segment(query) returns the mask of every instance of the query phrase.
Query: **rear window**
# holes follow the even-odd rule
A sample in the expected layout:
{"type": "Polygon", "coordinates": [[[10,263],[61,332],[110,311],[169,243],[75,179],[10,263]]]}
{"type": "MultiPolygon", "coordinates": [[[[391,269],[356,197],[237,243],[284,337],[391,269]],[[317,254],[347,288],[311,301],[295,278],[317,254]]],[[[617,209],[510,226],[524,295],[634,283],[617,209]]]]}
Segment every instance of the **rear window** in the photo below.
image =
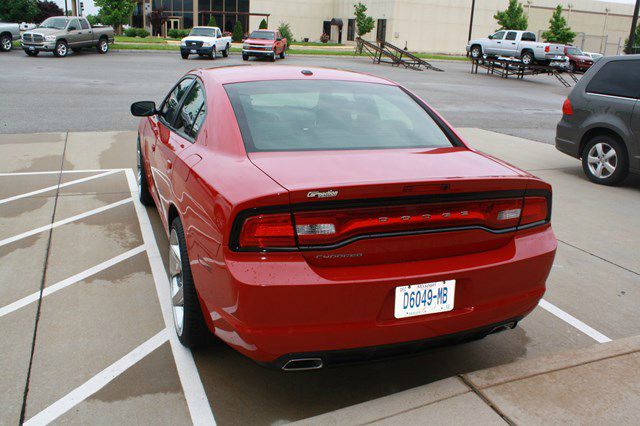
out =
{"type": "Polygon", "coordinates": [[[289,80],[285,81],[267,81],[227,84],[225,87],[239,124],[247,151],[297,151],[320,150],[374,149],[451,147],[452,143],[431,115],[399,87],[389,85],[368,83],[318,80],[289,80]]]}
{"type": "Polygon", "coordinates": [[[624,61],[612,61],[604,65],[592,78],[588,84],[586,90],[589,93],[601,94],[621,97],[636,98],[640,97],[640,60],[626,60],[624,61]]]}

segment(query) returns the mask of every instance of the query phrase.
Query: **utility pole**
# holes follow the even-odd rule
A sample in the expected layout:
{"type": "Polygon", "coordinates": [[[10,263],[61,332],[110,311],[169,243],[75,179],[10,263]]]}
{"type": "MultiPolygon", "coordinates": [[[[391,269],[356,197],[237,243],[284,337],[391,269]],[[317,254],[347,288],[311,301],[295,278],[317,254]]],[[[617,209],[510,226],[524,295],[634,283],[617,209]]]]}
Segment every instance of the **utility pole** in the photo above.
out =
{"type": "Polygon", "coordinates": [[[472,36],[472,31],[474,15],[475,5],[475,0],[472,0],[471,10],[469,27],[468,40],[471,40],[472,36]]]}
{"type": "Polygon", "coordinates": [[[635,5],[630,32],[630,33],[626,50],[628,54],[633,53],[633,47],[635,43],[636,28],[637,24],[639,10],[640,4],[640,0],[636,0],[635,5]]]}
{"type": "Polygon", "coordinates": [[[72,16],[78,16],[77,11],[77,7],[76,0],[71,0],[72,10],[72,16]]]}
{"type": "Polygon", "coordinates": [[[69,1],[65,0],[65,16],[68,16],[69,12],[68,14],[68,2],[69,1]]]}

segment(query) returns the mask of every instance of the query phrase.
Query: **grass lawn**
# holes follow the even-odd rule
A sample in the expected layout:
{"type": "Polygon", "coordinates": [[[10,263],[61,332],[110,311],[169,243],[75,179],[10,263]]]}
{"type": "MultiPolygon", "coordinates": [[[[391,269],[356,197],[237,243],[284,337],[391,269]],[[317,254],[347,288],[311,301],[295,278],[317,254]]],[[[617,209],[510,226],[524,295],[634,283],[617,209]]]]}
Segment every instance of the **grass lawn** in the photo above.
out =
{"type": "Polygon", "coordinates": [[[342,46],[341,44],[337,43],[333,43],[329,42],[325,43],[319,42],[311,42],[295,41],[291,43],[291,45],[312,46],[342,46]]]}
{"type": "MultiPolygon", "coordinates": [[[[140,45],[128,44],[122,44],[116,43],[111,48],[115,50],[160,50],[179,51],[179,45],[157,44],[140,45]]],[[[287,54],[325,55],[338,56],[354,56],[352,50],[342,51],[331,50],[303,49],[292,48],[287,51],[287,54]]],[[[465,56],[442,55],[432,54],[416,54],[416,56],[425,59],[458,60],[468,60],[465,56]]],[[[230,52],[241,53],[241,48],[232,47],[230,52]]],[[[366,56],[364,55],[356,55],[359,56],[366,56]]]]}
{"type": "Polygon", "coordinates": [[[131,37],[116,35],[115,40],[116,43],[122,42],[131,43],[146,43],[165,44],[167,43],[166,39],[159,37],[148,37],[144,38],[136,37],[131,37]]]}

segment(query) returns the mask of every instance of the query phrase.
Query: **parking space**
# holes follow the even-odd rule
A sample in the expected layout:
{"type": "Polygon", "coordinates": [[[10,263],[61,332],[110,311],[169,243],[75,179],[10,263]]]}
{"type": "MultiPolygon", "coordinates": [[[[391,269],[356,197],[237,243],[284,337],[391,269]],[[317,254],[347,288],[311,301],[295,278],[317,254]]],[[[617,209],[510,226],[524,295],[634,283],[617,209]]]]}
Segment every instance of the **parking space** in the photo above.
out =
{"type": "Polygon", "coordinates": [[[145,208],[137,202],[133,170],[135,166],[135,132],[80,132],[0,136],[0,271],[5,278],[0,289],[0,340],[11,343],[0,348],[5,373],[0,378],[0,424],[16,424],[23,408],[27,424],[96,422],[123,423],[134,419],[153,424],[181,424],[216,421],[221,424],[273,424],[302,419],[467,372],[640,333],[636,312],[640,297],[640,263],[630,248],[640,244],[640,232],[632,223],[638,204],[638,183],[632,180],[618,188],[597,187],[584,179],[578,162],[555,151],[552,146],[477,128],[461,128],[460,132],[473,146],[541,176],[554,186],[554,228],[560,243],[544,301],[518,328],[467,344],[441,348],[413,357],[356,366],[290,374],[264,369],[218,341],[191,354],[176,341],[170,316],[166,272],[167,240],[156,210],[145,208]]]}

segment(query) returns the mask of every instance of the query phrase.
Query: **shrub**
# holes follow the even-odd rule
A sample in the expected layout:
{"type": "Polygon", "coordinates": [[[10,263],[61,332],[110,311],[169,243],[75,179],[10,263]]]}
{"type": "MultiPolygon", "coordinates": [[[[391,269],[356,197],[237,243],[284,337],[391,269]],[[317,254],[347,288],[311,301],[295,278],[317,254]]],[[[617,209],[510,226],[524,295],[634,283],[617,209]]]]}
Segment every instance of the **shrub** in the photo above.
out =
{"type": "Polygon", "coordinates": [[[137,36],[141,38],[145,38],[149,36],[150,34],[148,31],[143,28],[138,28],[135,33],[136,33],[137,36]]]}
{"type": "Polygon", "coordinates": [[[167,34],[170,38],[174,38],[175,39],[180,38],[180,31],[177,29],[170,29],[167,34]]]}
{"type": "Polygon", "coordinates": [[[137,35],[137,29],[135,28],[127,28],[124,32],[125,36],[130,37],[136,37],[137,35]]]}
{"type": "Polygon", "coordinates": [[[278,31],[280,32],[281,36],[287,39],[287,48],[288,50],[290,44],[294,41],[294,37],[290,28],[290,24],[285,22],[282,22],[278,27],[278,31]]]}
{"type": "Polygon", "coordinates": [[[239,21],[240,20],[236,21],[232,35],[232,40],[235,42],[240,42],[242,41],[244,32],[243,29],[241,22],[239,21]]]}
{"type": "Polygon", "coordinates": [[[190,34],[191,30],[190,27],[189,29],[185,29],[179,30],[180,38],[182,38],[186,37],[190,34]]]}
{"type": "Polygon", "coordinates": [[[259,29],[267,29],[268,27],[268,25],[265,19],[262,19],[259,25],[259,29]]]}
{"type": "Polygon", "coordinates": [[[208,26],[213,27],[217,27],[218,25],[214,16],[211,16],[211,17],[208,23],[208,26]]]}

